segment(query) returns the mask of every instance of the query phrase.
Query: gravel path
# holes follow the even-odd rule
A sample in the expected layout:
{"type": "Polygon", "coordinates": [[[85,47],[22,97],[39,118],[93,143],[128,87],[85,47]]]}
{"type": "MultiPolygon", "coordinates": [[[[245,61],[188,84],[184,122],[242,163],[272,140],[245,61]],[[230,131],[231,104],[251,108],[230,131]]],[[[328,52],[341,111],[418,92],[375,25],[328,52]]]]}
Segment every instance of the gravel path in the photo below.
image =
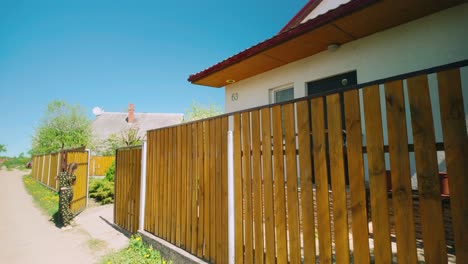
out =
{"type": "Polygon", "coordinates": [[[31,197],[24,189],[22,178],[28,172],[18,171],[10,171],[0,170],[0,185],[3,189],[0,193],[0,263],[95,263],[103,255],[113,250],[117,250],[126,246],[128,242],[127,238],[110,226],[107,222],[112,222],[112,206],[102,206],[89,209],[79,215],[76,220],[77,226],[69,230],[60,230],[35,206],[31,197]]]}

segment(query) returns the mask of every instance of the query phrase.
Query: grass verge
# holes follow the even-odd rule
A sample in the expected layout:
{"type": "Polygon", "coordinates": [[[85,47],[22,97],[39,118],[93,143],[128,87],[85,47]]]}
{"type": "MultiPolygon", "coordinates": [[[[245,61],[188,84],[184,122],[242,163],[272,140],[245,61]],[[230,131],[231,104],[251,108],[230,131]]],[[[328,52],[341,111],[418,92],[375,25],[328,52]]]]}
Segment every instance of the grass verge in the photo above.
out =
{"type": "Polygon", "coordinates": [[[39,183],[33,179],[31,175],[27,175],[22,178],[27,191],[33,198],[34,202],[46,213],[51,217],[58,211],[58,207],[59,197],[57,193],[47,188],[39,183]]]}
{"type": "Polygon", "coordinates": [[[128,247],[117,252],[112,253],[105,256],[101,259],[100,264],[111,264],[115,263],[124,264],[130,264],[137,263],[148,264],[152,263],[159,264],[168,264],[173,262],[163,259],[158,251],[154,250],[151,245],[149,246],[144,243],[139,235],[135,235],[130,238],[128,247]]]}

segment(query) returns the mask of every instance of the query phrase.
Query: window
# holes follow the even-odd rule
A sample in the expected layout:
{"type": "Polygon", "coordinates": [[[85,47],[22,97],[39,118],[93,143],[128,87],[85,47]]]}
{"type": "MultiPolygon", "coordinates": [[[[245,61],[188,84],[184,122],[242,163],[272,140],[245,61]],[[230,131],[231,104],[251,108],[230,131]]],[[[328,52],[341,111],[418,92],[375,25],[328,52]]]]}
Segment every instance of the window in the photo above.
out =
{"type": "Polygon", "coordinates": [[[283,88],[273,89],[271,92],[271,102],[274,103],[278,103],[288,101],[294,99],[294,91],[293,87],[289,87],[287,88],[283,88]]]}

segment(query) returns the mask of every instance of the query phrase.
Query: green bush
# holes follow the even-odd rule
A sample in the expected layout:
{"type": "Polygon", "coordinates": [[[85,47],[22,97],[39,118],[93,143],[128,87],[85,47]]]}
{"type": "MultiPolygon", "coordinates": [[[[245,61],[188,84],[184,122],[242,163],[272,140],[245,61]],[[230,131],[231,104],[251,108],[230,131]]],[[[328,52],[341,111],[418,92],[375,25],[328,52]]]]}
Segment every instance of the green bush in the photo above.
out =
{"type": "Polygon", "coordinates": [[[107,181],[114,182],[115,168],[115,160],[114,160],[108,170],[107,170],[105,178],[107,181]]]}
{"type": "Polygon", "coordinates": [[[18,157],[6,158],[6,159],[2,164],[1,166],[6,166],[7,168],[8,169],[12,169],[14,168],[19,169],[24,169],[26,165],[27,162],[30,161],[30,157],[26,157],[22,152],[18,157]]]}
{"type": "Polygon", "coordinates": [[[105,179],[92,179],[90,180],[89,189],[89,196],[94,199],[98,202],[103,205],[105,204],[109,204],[114,202],[114,182],[109,181],[105,179]]]}

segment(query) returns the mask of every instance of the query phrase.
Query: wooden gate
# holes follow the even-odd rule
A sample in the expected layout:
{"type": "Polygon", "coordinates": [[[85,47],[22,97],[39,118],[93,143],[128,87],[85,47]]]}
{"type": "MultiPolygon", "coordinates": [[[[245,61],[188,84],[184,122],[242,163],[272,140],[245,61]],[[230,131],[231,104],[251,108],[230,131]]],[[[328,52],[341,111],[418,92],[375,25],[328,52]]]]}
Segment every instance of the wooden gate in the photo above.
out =
{"type": "Polygon", "coordinates": [[[71,211],[75,214],[82,212],[86,208],[87,204],[88,182],[88,162],[89,152],[83,149],[67,150],[62,154],[62,158],[67,160],[65,164],[69,164],[75,161],[78,165],[78,169],[74,172],[77,178],[76,183],[73,187],[73,193],[74,191],[73,199],[71,203],[71,211]]]}
{"type": "Polygon", "coordinates": [[[83,146],[82,148],[72,149],[48,154],[33,156],[33,162],[32,175],[35,180],[47,187],[57,192],[59,188],[59,183],[55,178],[61,171],[65,171],[68,164],[75,162],[79,165],[75,173],[77,180],[75,186],[73,186],[74,193],[74,197],[71,203],[71,211],[76,214],[83,211],[87,205],[88,182],[89,168],[88,164],[89,162],[89,153],[83,146]]]}
{"type": "Polygon", "coordinates": [[[134,147],[121,148],[116,150],[115,190],[114,215],[114,222],[118,225],[134,234],[138,229],[139,219],[140,197],[141,162],[142,150],[142,146],[132,146],[134,147]]]}
{"type": "Polygon", "coordinates": [[[76,183],[73,187],[73,200],[70,204],[71,211],[75,214],[81,212],[86,208],[88,201],[87,196],[88,198],[88,157],[89,153],[85,150],[77,151],[73,150],[67,152],[67,159],[68,163],[76,162],[78,164],[78,168],[75,172],[76,178],[76,183]]]}

